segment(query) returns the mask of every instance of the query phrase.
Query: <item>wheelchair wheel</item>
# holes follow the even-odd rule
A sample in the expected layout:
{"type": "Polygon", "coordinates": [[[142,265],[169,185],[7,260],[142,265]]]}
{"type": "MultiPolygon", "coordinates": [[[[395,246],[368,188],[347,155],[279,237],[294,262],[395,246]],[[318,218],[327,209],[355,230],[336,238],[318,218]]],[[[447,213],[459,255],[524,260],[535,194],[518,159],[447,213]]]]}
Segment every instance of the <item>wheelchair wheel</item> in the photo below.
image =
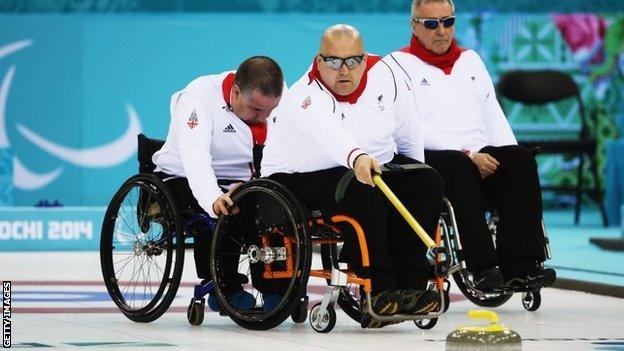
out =
{"type": "Polygon", "coordinates": [[[432,329],[437,323],[438,322],[438,318],[432,318],[430,319],[425,319],[415,320],[414,322],[415,324],[419,329],[426,330],[432,329]]]}
{"type": "Polygon", "coordinates": [[[450,306],[450,291],[451,285],[450,280],[449,280],[445,278],[444,281],[444,308],[443,312],[447,312],[450,306]]]}
{"type": "MultiPolygon", "coordinates": [[[[352,319],[360,324],[362,316],[359,303],[360,297],[359,285],[350,283],[346,287],[342,287],[337,301],[338,306],[352,319]]],[[[324,270],[330,270],[334,267],[338,268],[338,258],[339,256],[337,244],[321,244],[321,253],[322,265],[324,270]]],[[[327,284],[332,283],[328,279],[327,284]]]]}
{"type": "Polygon", "coordinates": [[[321,311],[321,302],[314,305],[310,311],[310,324],[315,331],[321,333],[329,333],[335,326],[337,319],[336,313],[334,309],[330,304],[324,311],[321,311]]]}
{"type": "Polygon", "coordinates": [[[534,311],[538,310],[541,305],[541,294],[539,290],[537,291],[522,292],[522,303],[525,310],[533,312],[534,311]]]}
{"type": "Polygon", "coordinates": [[[204,319],[205,299],[203,298],[200,299],[192,298],[190,303],[187,309],[187,319],[191,325],[196,326],[201,325],[204,319]]]}
{"type": "Polygon", "coordinates": [[[453,277],[458,287],[464,296],[473,303],[479,306],[484,307],[496,307],[500,306],[506,302],[511,298],[512,294],[506,294],[502,292],[489,292],[481,294],[474,290],[468,287],[465,281],[465,276],[461,272],[453,273],[453,277]]]}
{"type": "Polygon", "coordinates": [[[211,270],[216,294],[224,310],[232,320],[244,328],[258,330],[266,330],[278,325],[291,315],[305,294],[311,262],[311,245],[307,234],[305,213],[291,193],[279,183],[266,179],[259,179],[247,183],[234,191],[231,197],[236,209],[232,214],[219,216],[211,247],[211,270]],[[248,298],[246,304],[234,303],[227,296],[242,291],[248,298]],[[248,283],[241,282],[240,275],[246,276],[248,283]]]}
{"type": "Polygon", "coordinates": [[[300,300],[298,304],[293,311],[291,315],[291,318],[294,323],[303,323],[305,322],[307,318],[308,308],[308,303],[309,299],[307,295],[304,298],[300,300]]]}
{"type": "Polygon", "coordinates": [[[171,194],[159,178],[151,174],[139,174],[128,179],[115,194],[109,205],[103,221],[100,244],[100,257],[102,273],[106,287],[113,301],[128,318],[136,322],[150,322],[161,316],[169,307],[175,296],[180,282],[184,260],[184,246],[183,231],[176,215],[175,203],[171,194]]]}

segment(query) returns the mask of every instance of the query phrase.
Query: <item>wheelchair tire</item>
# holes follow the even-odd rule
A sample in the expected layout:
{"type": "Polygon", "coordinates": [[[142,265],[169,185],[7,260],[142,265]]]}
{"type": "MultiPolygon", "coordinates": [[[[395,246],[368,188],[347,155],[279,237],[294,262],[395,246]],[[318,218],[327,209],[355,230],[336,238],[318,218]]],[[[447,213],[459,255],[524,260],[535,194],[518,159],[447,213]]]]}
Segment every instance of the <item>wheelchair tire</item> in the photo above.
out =
{"type": "Polygon", "coordinates": [[[534,311],[538,310],[541,305],[541,293],[538,289],[538,291],[533,291],[523,292],[522,295],[522,304],[525,309],[525,310],[533,312],[534,311]]]}
{"type": "Polygon", "coordinates": [[[495,292],[486,294],[486,296],[478,296],[476,292],[469,288],[466,284],[463,276],[460,271],[459,272],[453,273],[453,277],[458,287],[464,296],[473,303],[479,306],[484,307],[497,307],[502,305],[510,299],[512,295],[499,292],[495,292]]]}
{"type": "Polygon", "coordinates": [[[107,290],[113,301],[127,318],[136,322],[150,322],[155,320],[166,311],[175,297],[181,278],[184,259],[184,240],[183,231],[176,213],[174,198],[161,180],[153,174],[139,174],[130,178],[124,183],[113,197],[107,209],[103,222],[100,243],[100,260],[103,277],[107,290]]]}
{"type": "Polygon", "coordinates": [[[305,322],[307,318],[308,308],[308,303],[309,299],[307,295],[304,298],[300,300],[298,304],[293,311],[291,315],[291,318],[294,323],[299,323],[297,324],[303,323],[305,322]]]}
{"type": "Polygon", "coordinates": [[[305,294],[311,263],[311,244],[308,236],[305,212],[293,195],[282,185],[266,178],[250,181],[236,189],[231,196],[237,211],[228,215],[221,215],[218,220],[211,247],[210,258],[210,265],[215,291],[223,309],[234,322],[245,328],[255,330],[268,330],[280,324],[291,315],[305,294]],[[241,288],[255,298],[255,305],[242,307],[231,302],[227,296],[241,288]],[[242,284],[231,279],[237,273],[247,276],[249,283],[242,284]]]}
{"type": "Polygon", "coordinates": [[[432,329],[437,323],[438,322],[438,318],[432,318],[430,319],[425,319],[415,320],[414,322],[415,324],[419,329],[426,330],[432,329]]]}
{"type": "Polygon", "coordinates": [[[448,290],[445,290],[444,293],[444,303],[445,303],[443,312],[447,312],[450,306],[450,294],[448,290]]]}
{"type": "Polygon", "coordinates": [[[192,298],[189,305],[187,309],[187,319],[190,324],[194,326],[198,326],[202,324],[204,319],[205,299],[203,298],[200,299],[192,298]]]}
{"type": "MultiPolygon", "coordinates": [[[[340,289],[340,293],[337,302],[338,306],[352,319],[358,323],[361,322],[362,315],[360,310],[359,297],[359,286],[356,284],[349,284],[349,285],[340,289]]],[[[334,267],[338,267],[338,261],[337,244],[321,244],[321,257],[322,265],[324,270],[330,270],[334,267]]],[[[331,284],[331,281],[327,279],[327,284],[331,284]]]]}
{"type": "Polygon", "coordinates": [[[311,327],[317,332],[322,333],[329,333],[334,328],[337,321],[337,317],[336,313],[334,309],[331,305],[328,305],[322,316],[320,307],[322,303],[320,302],[314,305],[310,311],[310,317],[309,319],[311,327]]]}

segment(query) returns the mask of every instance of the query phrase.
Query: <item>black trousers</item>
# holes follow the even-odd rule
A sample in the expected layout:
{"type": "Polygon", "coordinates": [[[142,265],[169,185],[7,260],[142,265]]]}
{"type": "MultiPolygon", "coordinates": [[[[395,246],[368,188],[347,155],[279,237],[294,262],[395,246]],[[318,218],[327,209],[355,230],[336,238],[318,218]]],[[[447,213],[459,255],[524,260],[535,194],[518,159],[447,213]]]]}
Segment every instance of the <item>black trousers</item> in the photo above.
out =
{"type": "Polygon", "coordinates": [[[544,238],[541,227],[542,211],[541,192],[536,162],[530,150],[518,145],[498,147],[486,146],[480,152],[489,154],[500,162],[500,166],[495,173],[481,180],[478,169],[472,160],[462,152],[453,150],[435,151],[425,150],[425,162],[435,168],[444,179],[444,194],[451,202],[454,208],[468,269],[479,270],[496,265],[512,264],[516,259],[526,258],[544,261],[544,238]],[[485,221],[485,210],[497,210],[500,220],[497,230],[496,249],[485,221]]]}
{"type": "MultiPolygon", "coordinates": [[[[193,195],[188,182],[187,178],[183,177],[174,178],[166,173],[158,172],[154,172],[158,177],[164,180],[165,185],[172,193],[175,199],[178,213],[182,215],[181,224],[184,225],[190,218],[190,214],[197,213],[206,213],[201,207],[193,195]]],[[[200,223],[197,228],[192,228],[194,244],[194,258],[196,267],[197,275],[200,279],[211,279],[209,264],[209,254],[212,237],[211,232],[208,227],[199,227],[200,223]]]]}
{"type": "MultiPolygon", "coordinates": [[[[358,221],[364,230],[371,264],[370,271],[374,294],[393,289],[424,288],[431,273],[431,267],[425,256],[426,247],[378,189],[361,183],[354,178],[347,187],[344,197],[336,204],[335,197],[336,188],[340,180],[349,170],[344,166],[315,172],[287,174],[280,173],[269,176],[287,186],[309,210],[320,209],[331,209],[335,212],[345,213],[358,221]]],[[[407,208],[429,234],[433,235],[438,221],[441,203],[442,181],[435,169],[427,168],[383,173],[382,178],[401,200],[407,208]]],[[[349,253],[350,261],[357,272],[361,272],[360,253],[357,242],[354,232],[344,236],[349,253]]],[[[418,162],[398,154],[391,162],[397,164],[409,164],[418,162]]]]}
{"type": "MultiPolygon", "coordinates": [[[[206,213],[201,207],[193,195],[186,178],[174,178],[164,173],[155,174],[165,181],[165,184],[174,196],[178,212],[181,216],[182,225],[188,222],[193,214],[206,213]]],[[[198,278],[205,280],[212,279],[210,268],[210,250],[213,230],[200,221],[192,228],[185,228],[193,235],[194,245],[194,259],[198,278]]],[[[241,284],[246,283],[245,278],[239,274],[239,257],[235,255],[221,255],[220,260],[224,274],[221,278],[223,291],[227,295],[241,289],[241,284]]],[[[258,237],[244,237],[243,233],[249,233],[248,228],[254,227],[253,223],[244,224],[233,221],[228,224],[226,234],[229,239],[222,240],[219,249],[228,252],[238,252],[242,248],[236,243],[250,242],[251,239],[255,245],[261,246],[258,237]]],[[[286,290],[288,280],[272,279],[262,279],[263,270],[259,265],[251,268],[252,281],[255,288],[263,293],[280,293],[286,290]]],[[[240,211],[254,212],[256,207],[251,204],[246,208],[239,204],[240,211]]],[[[221,181],[225,184],[235,183],[240,181],[221,181]]],[[[253,214],[248,218],[254,218],[253,214]]]]}

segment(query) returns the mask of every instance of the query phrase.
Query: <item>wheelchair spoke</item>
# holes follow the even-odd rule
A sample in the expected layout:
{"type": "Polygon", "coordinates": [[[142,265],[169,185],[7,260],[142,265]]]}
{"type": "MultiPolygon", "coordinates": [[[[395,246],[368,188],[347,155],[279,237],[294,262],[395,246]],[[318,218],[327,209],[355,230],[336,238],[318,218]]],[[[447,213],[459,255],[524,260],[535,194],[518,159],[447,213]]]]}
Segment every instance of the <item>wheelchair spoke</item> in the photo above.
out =
{"type": "Polygon", "coordinates": [[[134,302],[135,301],[136,291],[139,280],[141,276],[143,266],[145,262],[144,262],[142,257],[140,256],[139,255],[139,260],[141,261],[140,265],[137,271],[136,279],[133,279],[134,282],[132,296],[132,302],[134,302]]]}
{"type": "MultiPolygon", "coordinates": [[[[134,203],[131,201],[134,196],[134,195],[130,195],[130,192],[132,192],[132,194],[134,194],[138,192],[140,194],[140,187],[135,187],[129,192],[129,196],[127,196],[127,198],[130,204],[130,208],[133,209],[133,216],[134,214],[136,219],[136,214],[137,208],[136,203],[134,203]]],[[[140,195],[137,195],[138,198],[140,195]]]]}
{"type": "Polygon", "coordinates": [[[244,244],[243,243],[236,240],[230,235],[227,235],[226,238],[227,238],[231,241],[235,243],[237,245],[241,247],[244,247],[244,244]]]}
{"type": "MultiPolygon", "coordinates": [[[[122,267],[115,271],[115,276],[118,277],[120,276],[123,271],[131,261],[132,263],[136,258],[137,257],[133,255],[129,257],[128,256],[128,261],[126,261],[126,262],[122,267]]],[[[119,261],[120,262],[124,260],[119,261]]]]}
{"type": "MultiPolygon", "coordinates": [[[[125,223],[127,227],[131,230],[136,227],[131,225],[126,221],[126,220],[124,216],[120,216],[117,218],[121,218],[121,220],[125,223]]],[[[135,236],[136,238],[136,234],[135,232],[135,236]]],[[[125,209],[124,212],[125,214],[125,209]]]]}
{"type": "Polygon", "coordinates": [[[123,231],[116,226],[115,229],[114,236],[118,236],[117,240],[112,241],[114,245],[116,243],[121,244],[128,244],[135,241],[136,239],[136,235],[134,234],[130,234],[125,231],[123,231]]]}
{"type": "MultiPolygon", "coordinates": [[[[133,226],[132,226],[126,221],[124,217],[117,217],[121,219],[130,230],[132,230],[133,226]]],[[[136,239],[136,233],[132,233],[134,236],[136,239]]],[[[132,239],[133,241],[133,239],[129,237],[131,241],[132,239]]]]}
{"type": "MultiPolygon", "coordinates": [[[[153,283],[158,284],[158,282],[156,279],[159,277],[153,278],[152,275],[152,266],[153,265],[149,264],[147,273],[146,286],[144,286],[144,290],[145,290],[149,289],[149,293],[148,297],[151,299],[154,295],[152,288],[153,283]]],[[[148,261],[152,261],[155,264],[157,264],[153,257],[148,257],[148,261]]]]}
{"type": "MultiPolygon", "coordinates": [[[[129,283],[126,288],[129,288],[131,283],[134,282],[132,297],[131,303],[132,302],[134,301],[134,297],[136,294],[136,287],[138,282],[135,282],[135,278],[140,271],[141,273],[144,264],[146,263],[141,261],[140,265],[137,271],[136,265],[133,266],[133,273],[131,277],[130,278],[129,283]]],[[[139,255],[137,260],[141,260],[141,255],[140,257],[139,255]]],[[[123,295],[123,291],[122,289],[122,293],[123,295]]]]}
{"type": "MultiPolygon", "coordinates": [[[[247,220],[245,221],[240,221],[242,220],[237,217],[239,217],[238,215],[234,215],[235,220],[239,223],[240,227],[244,230],[244,235],[245,233],[247,238],[256,236],[255,235],[255,233],[253,233],[249,230],[248,226],[243,223],[248,221],[248,218],[244,218],[247,220]]],[[[239,244],[242,246],[242,244],[238,243],[239,244]]],[[[246,215],[246,210],[245,213],[246,215]]]]}
{"type": "Polygon", "coordinates": [[[125,261],[127,262],[123,265],[127,265],[129,260],[133,259],[135,256],[134,254],[122,253],[115,253],[112,255],[124,255],[128,257],[123,258],[113,262],[113,266],[115,266],[119,263],[125,261]]]}
{"type": "Polygon", "coordinates": [[[131,193],[132,193],[134,189],[133,189],[129,191],[127,195],[124,199],[120,207],[124,214],[127,214],[126,208],[132,209],[133,213],[129,214],[132,216],[136,218],[135,214],[136,208],[132,203],[132,201],[130,200],[132,196],[131,193]],[[123,205],[126,204],[128,205],[123,205]]]}
{"type": "Polygon", "coordinates": [[[220,256],[224,255],[229,256],[239,256],[242,254],[239,252],[220,252],[219,255],[220,256]]]}
{"type": "Polygon", "coordinates": [[[169,243],[168,242],[169,238],[166,236],[162,236],[163,232],[160,238],[152,243],[153,246],[156,246],[162,248],[161,245],[169,243]]]}
{"type": "MultiPolygon", "coordinates": [[[[126,301],[126,303],[128,303],[126,298],[127,294],[127,289],[129,288],[130,284],[132,281],[132,279],[136,273],[136,265],[137,264],[133,265],[132,270],[133,272],[131,277],[127,284],[124,284],[124,288],[122,290],[121,288],[121,293],[124,298],[126,301]]],[[[128,306],[132,307],[131,305],[128,306]]]]}
{"type": "Polygon", "coordinates": [[[120,232],[115,233],[123,237],[122,240],[116,240],[112,241],[113,247],[114,245],[115,244],[127,244],[132,241],[133,241],[133,239],[129,237],[124,233],[120,231],[120,232]],[[123,239],[124,238],[126,239],[123,239]]]}
{"type": "Polygon", "coordinates": [[[123,221],[130,230],[132,229],[125,221],[124,219],[119,216],[117,216],[114,226],[113,233],[116,234],[120,235],[126,238],[131,241],[134,239],[130,236],[133,235],[136,237],[136,233],[127,233],[129,232],[123,230],[120,226],[119,220],[123,221]]]}
{"type": "MultiPolygon", "coordinates": [[[[145,301],[145,289],[146,277],[145,270],[143,266],[147,263],[148,260],[147,257],[143,257],[143,261],[140,268],[140,274],[143,278],[144,285],[143,288],[143,301],[145,301]]],[[[138,277],[135,284],[135,290],[141,280],[140,277],[138,277]]],[[[142,307],[145,305],[144,304],[140,306],[142,307]]]]}
{"type": "MultiPolygon", "coordinates": [[[[146,299],[146,286],[148,283],[148,279],[147,275],[143,270],[142,274],[143,278],[143,301],[147,300],[146,299]]],[[[149,272],[149,264],[148,266],[148,274],[149,272]]],[[[149,261],[149,258],[146,260],[149,261]]]]}
{"type": "MultiPolygon", "coordinates": [[[[154,262],[154,266],[156,273],[160,272],[159,275],[157,275],[157,279],[161,279],[159,280],[165,279],[167,278],[162,270],[159,266],[157,262],[152,258],[149,258],[154,262]],[[159,276],[162,278],[158,278],[159,276]]],[[[152,290],[152,287],[151,280],[149,286],[151,296],[153,296],[155,295],[152,290]]],[[[158,285],[158,282],[155,278],[155,281],[158,285]]],[[[150,270],[151,272],[151,267],[150,270]]]]}
{"type": "MultiPolygon", "coordinates": [[[[134,264],[132,267],[132,274],[129,279],[127,284],[124,290],[122,290],[122,293],[129,288],[131,283],[134,281],[134,277],[138,274],[137,266],[137,262],[134,262],[134,264]]],[[[141,258],[137,257],[136,261],[141,260],[139,259],[141,258]]]]}
{"type": "Polygon", "coordinates": [[[240,264],[249,259],[246,257],[244,257],[241,259],[236,263],[232,264],[228,266],[222,267],[220,265],[220,268],[227,272],[231,270],[235,270],[238,271],[238,269],[233,269],[234,267],[238,268],[240,264]]]}

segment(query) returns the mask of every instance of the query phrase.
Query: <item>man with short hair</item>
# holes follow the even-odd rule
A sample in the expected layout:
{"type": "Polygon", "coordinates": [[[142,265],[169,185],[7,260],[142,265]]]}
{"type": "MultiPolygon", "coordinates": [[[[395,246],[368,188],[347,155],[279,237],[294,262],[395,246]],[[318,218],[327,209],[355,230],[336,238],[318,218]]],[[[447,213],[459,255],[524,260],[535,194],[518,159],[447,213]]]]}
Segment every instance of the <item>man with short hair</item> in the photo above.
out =
{"type": "MultiPolygon", "coordinates": [[[[265,139],[267,131],[266,120],[279,102],[284,88],[283,74],[278,64],[268,56],[254,56],[242,62],[236,71],[230,71],[215,75],[202,76],[194,80],[182,90],[172,95],[170,108],[171,120],[165,144],[152,158],[156,166],[155,173],[163,179],[174,195],[180,212],[206,213],[214,219],[221,214],[228,214],[228,207],[233,204],[230,195],[235,185],[259,175],[260,158],[254,156],[254,148],[258,156],[265,139]]],[[[194,236],[194,254],[198,278],[210,280],[209,259],[210,238],[204,230],[194,236]]],[[[242,290],[239,282],[230,294],[242,306],[253,307],[256,298],[242,290]]],[[[218,309],[218,303],[212,293],[208,300],[209,306],[214,310],[218,309]]]]}
{"type": "Polygon", "coordinates": [[[392,53],[385,58],[396,70],[405,73],[416,89],[412,91],[423,127],[426,163],[438,170],[444,179],[445,193],[454,207],[468,268],[473,274],[476,287],[482,289],[498,288],[502,286],[522,288],[527,286],[537,288],[551,285],[555,279],[555,270],[542,268],[541,263],[545,260],[544,237],[541,224],[542,212],[541,193],[536,163],[531,152],[523,146],[519,146],[496,98],[494,87],[486,68],[476,52],[459,47],[454,38],[455,11],[452,0],[413,0],[411,16],[412,38],[408,47],[392,53]],[[485,221],[485,212],[487,203],[492,203],[500,218],[495,247],[485,221]]]}
{"type": "MultiPolygon", "coordinates": [[[[418,161],[424,158],[418,123],[412,118],[414,107],[413,98],[407,93],[406,82],[397,80],[392,71],[378,56],[369,55],[364,51],[362,39],[357,30],[349,25],[335,25],[323,32],[319,53],[315,56],[312,67],[292,86],[272,118],[262,164],[262,175],[279,181],[291,190],[310,210],[331,208],[339,213],[345,213],[358,221],[364,230],[370,259],[370,272],[363,272],[358,258],[357,239],[351,234],[344,233],[352,264],[359,276],[370,276],[372,283],[372,309],[380,315],[426,313],[436,309],[439,302],[439,295],[432,291],[423,292],[427,285],[431,267],[425,257],[426,247],[379,191],[373,187],[372,173],[381,173],[381,164],[414,165],[420,169],[383,173],[384,179],[429,234],[434,232],[438,221],[441,201],[441,180],[434,170],[418,161]]],[[[368,307],[362,306],[362,327],[380,327],[386,325],[371,319],[366,312],[368,307]]]]}

